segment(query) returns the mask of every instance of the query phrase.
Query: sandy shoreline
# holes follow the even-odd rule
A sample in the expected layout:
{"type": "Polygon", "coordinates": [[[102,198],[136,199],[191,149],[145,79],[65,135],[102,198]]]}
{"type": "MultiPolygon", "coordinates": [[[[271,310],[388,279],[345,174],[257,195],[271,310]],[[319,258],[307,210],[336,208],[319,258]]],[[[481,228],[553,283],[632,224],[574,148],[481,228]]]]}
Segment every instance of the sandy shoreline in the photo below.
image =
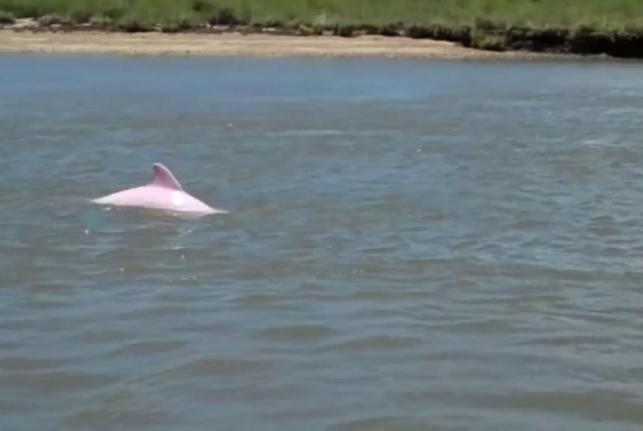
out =
{"type": "Polygon", "coordinates": [[[346,38],[331,36],[285,36],[281,35],[226,33],[222,34],[180,33],[172,34],[156,32],[146,33],[119,33],[88,31],[65,32],[43,31],[34,32],[28,31],[0,30],[0,53],[96,54],[141,55],[220,56],[277,57],[306,56],[313,57],[373,57],[396,58],[428,58],[462,60],[515,59],[569,58],[568,55],[546,55],[527,52],[491,52],[468,48],[449,42],[401,37],[369,36],[346,38]]]}

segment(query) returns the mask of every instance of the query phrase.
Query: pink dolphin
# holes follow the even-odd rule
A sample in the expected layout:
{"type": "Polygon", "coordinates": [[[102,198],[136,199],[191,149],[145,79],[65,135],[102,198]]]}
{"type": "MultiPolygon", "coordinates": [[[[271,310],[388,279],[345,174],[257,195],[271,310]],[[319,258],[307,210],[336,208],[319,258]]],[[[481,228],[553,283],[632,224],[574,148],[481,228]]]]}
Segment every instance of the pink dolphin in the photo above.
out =
{"type": "Polygon", "coordinates": [[[107,205],[147,208],[179,213],[189,213],[203,215],[219,213],[227,213],[227,211],[213,208],[185,192],[173,173],[161,163],[154,163],[153,167],[154,177],[152,183],[146,185],[128,189],[92,200],[93,203],[107,205]]]}

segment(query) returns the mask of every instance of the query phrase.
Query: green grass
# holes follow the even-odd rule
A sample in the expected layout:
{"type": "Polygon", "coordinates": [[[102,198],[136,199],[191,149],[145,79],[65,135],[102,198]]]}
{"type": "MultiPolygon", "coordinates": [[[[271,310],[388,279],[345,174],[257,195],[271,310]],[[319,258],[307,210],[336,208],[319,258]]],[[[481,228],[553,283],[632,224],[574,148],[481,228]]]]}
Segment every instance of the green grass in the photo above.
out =
{"type": "Polygon", "coordinates": [[[0,10],[0,25],[3,24],[13,24],[15,21],[15,17],[11,13],[0,10]]]}
{"type": "Polygon", "coordinates": [[[536,28],[562,27],[569,28],[589,27],[601,30],[620,30],[632,28],[643,28],[643,0],[0,0],[0,10],[19,18],[24,17],[36,18],[51,14],[64,17],[74,22],[83,22],[92,18],[96,22],[123,26],[131,24],[146,26],[159,25],[180,28],[207,22],[233,22],[237,20],[249,24],[261,24],[272,23],[317,25],[350,24],[360,25],[369,24],[380,26],[395,23],[409,25],[439,24],[452,27],[461,26],[524,26],[536,28]]]}

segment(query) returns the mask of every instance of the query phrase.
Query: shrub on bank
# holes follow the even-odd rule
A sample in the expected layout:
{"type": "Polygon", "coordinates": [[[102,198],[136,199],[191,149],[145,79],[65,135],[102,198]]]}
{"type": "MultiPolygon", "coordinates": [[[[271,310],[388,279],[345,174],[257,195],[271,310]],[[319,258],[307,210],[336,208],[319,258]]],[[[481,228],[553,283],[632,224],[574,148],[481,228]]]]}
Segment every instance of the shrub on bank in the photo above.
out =
{"type": "Polygon", "coordinates": [[[0,25],[4,25],[11,24],[15,23],[15,17],[12,13],[0,10],[0,25]]]}

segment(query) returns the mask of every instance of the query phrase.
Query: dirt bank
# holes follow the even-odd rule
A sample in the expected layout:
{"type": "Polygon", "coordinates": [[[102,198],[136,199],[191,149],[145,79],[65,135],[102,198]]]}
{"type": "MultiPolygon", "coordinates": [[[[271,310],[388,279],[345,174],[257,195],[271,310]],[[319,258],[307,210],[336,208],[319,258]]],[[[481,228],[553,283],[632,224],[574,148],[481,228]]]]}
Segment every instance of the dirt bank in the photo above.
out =
{"type": "Polygon", "coordinates": [[[431,58],[473,60],[496,59],[541,59],[542,55],[526,52],[497,52],[478,50],[461,46],[455,42],[373,35],[355,37],[274,35],[268,34],[244,34],[236,32],[212,33],[169,33],[155,32],[129,33],[90,31],[40,31],[5,29],[0,31],[0,52],[21,53],[105,54],[142,55],[186,55],[274,57],[297,56],[346,57],[431,58]]]}

